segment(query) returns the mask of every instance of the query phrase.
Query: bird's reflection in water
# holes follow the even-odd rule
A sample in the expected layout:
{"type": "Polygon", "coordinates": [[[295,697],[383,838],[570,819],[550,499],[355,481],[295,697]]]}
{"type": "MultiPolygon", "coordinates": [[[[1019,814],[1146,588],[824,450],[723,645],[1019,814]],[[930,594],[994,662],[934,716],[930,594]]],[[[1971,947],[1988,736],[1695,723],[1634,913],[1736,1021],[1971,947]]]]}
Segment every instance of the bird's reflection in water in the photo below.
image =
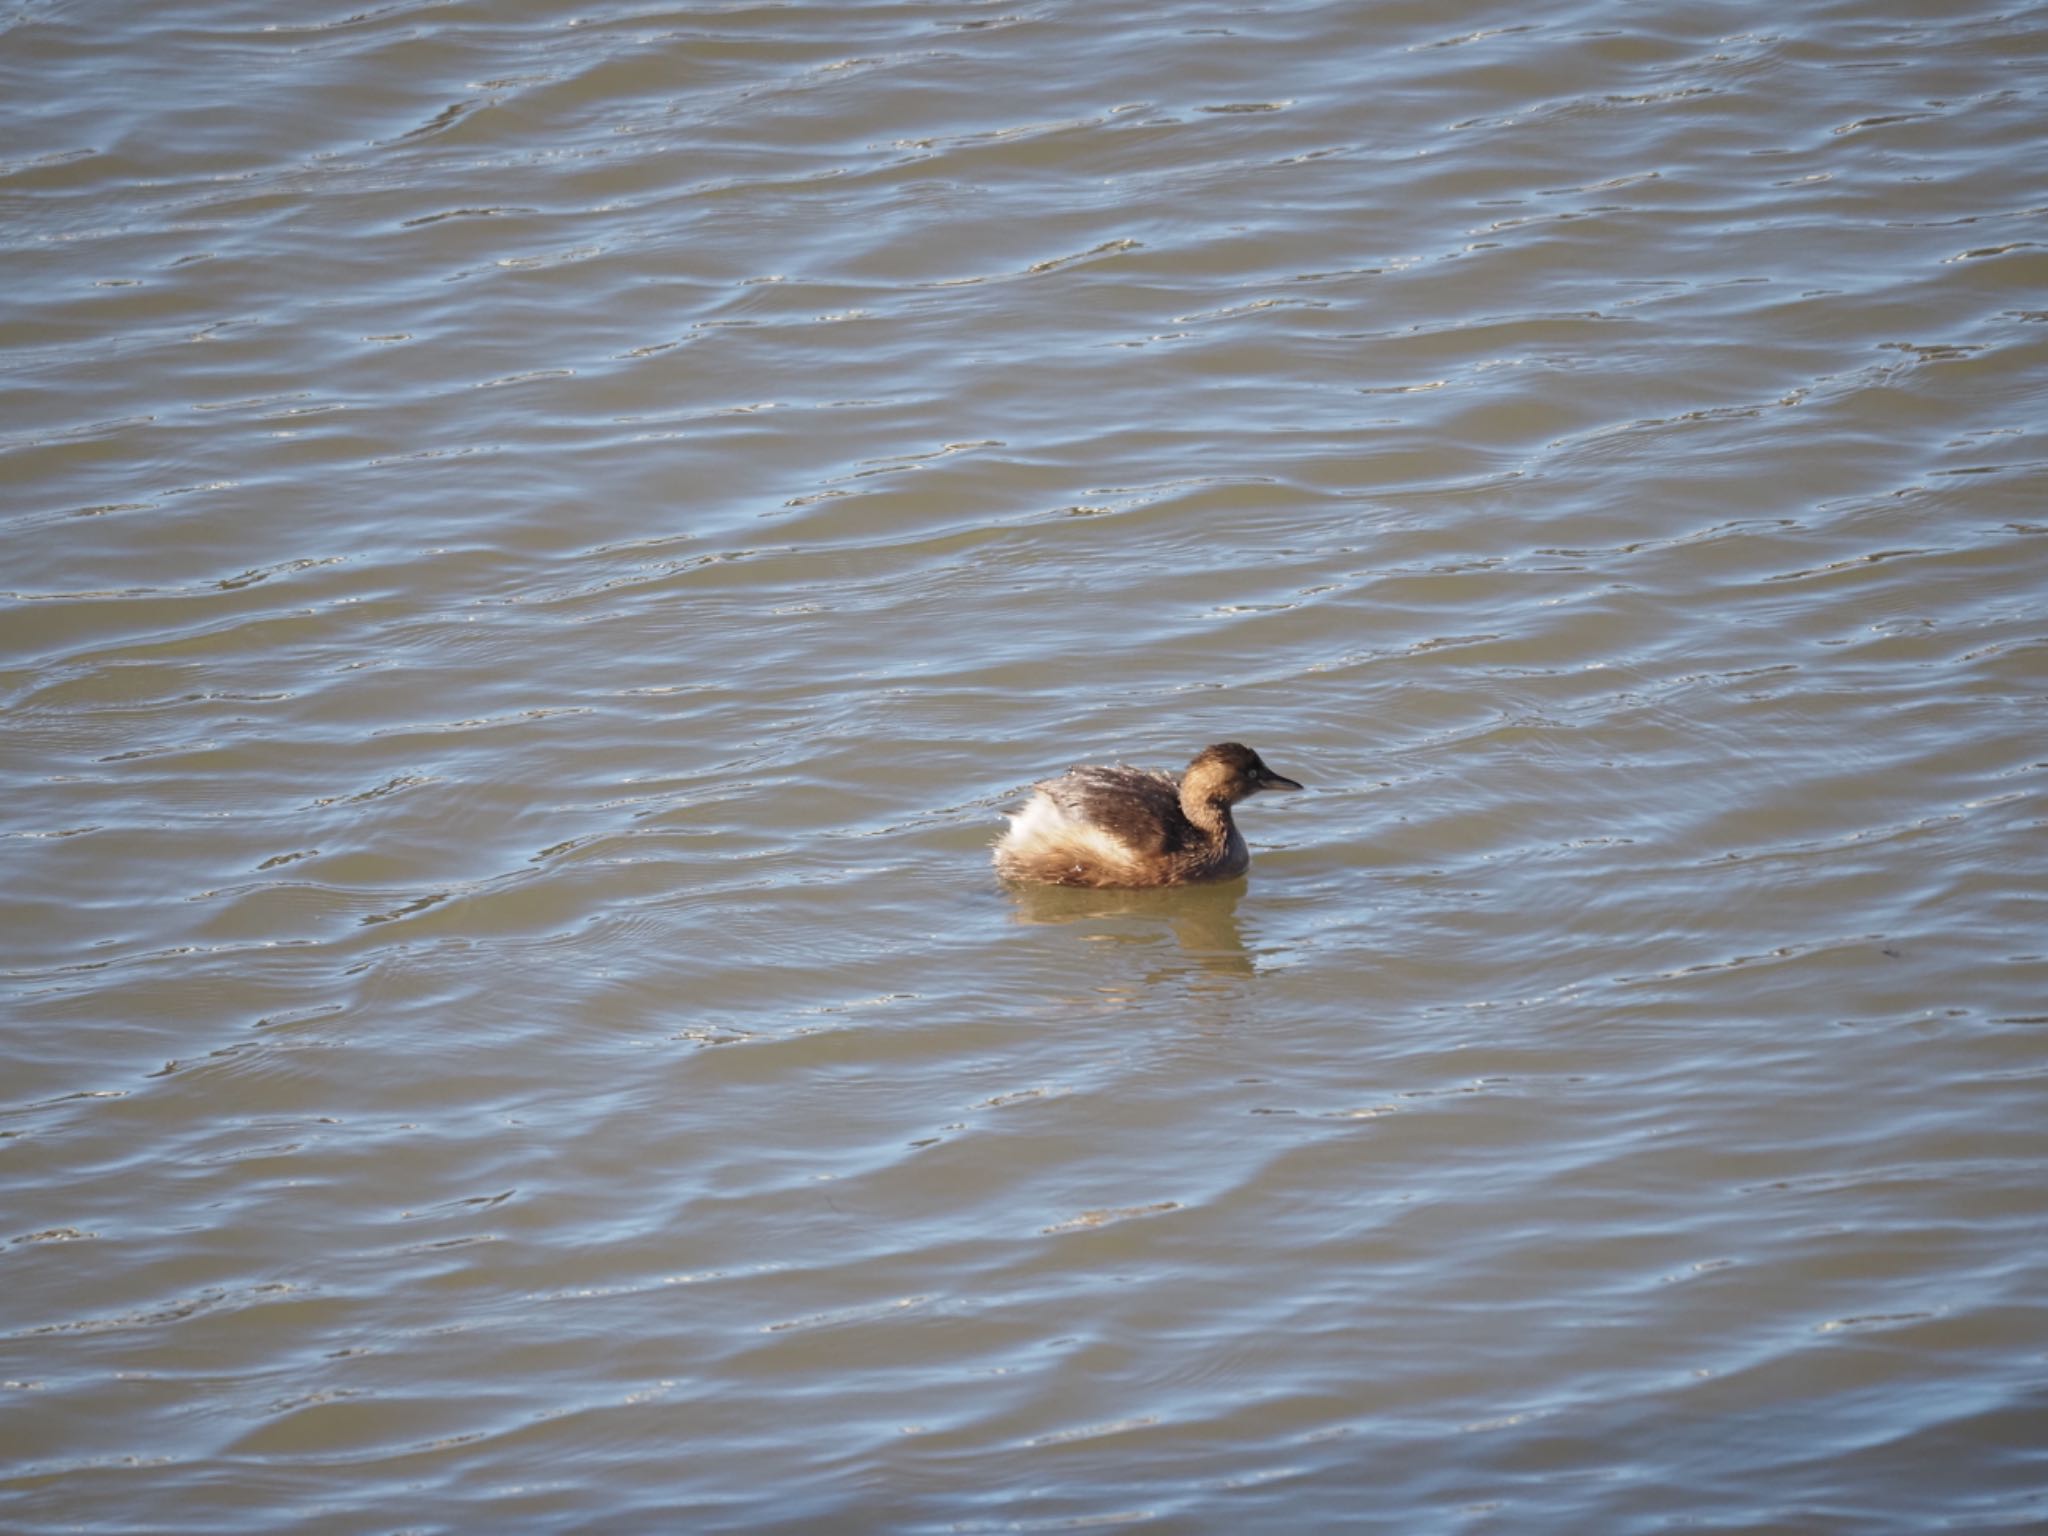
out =
{"type": "Polygon", "coordinates": [[[1085,922],[1117,925],[1115,930],[1098,936],[1149,944],[1161,926],[1170,931],[1183,958],[1211,975],[1249,977],[1257,970],[1235,914],[1247,884],[1241,879],[1214,884],[1150,889],[1097,889],[1034,885],[1009,886],[1016,921],[1034,926],[1085,922]]]}

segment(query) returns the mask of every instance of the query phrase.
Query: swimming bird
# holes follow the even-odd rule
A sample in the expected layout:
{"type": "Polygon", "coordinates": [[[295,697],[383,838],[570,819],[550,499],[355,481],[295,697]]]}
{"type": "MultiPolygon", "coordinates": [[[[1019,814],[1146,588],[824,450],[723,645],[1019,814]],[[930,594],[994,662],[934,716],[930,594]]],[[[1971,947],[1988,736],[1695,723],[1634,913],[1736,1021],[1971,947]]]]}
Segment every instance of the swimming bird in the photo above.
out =
{"type": "Polygon", "coordinates": [[[1082,765],[1059,777],[1041,782],[994,847],[994,864],[1002,877],[1019,881],[1085,887],[1150,887],[1235,878],[1248,868],[1249,851],[1234,822],[1230,807],[1260,790],[1300,790],[1304,786],[1269,769],[1252,749],[1231,741],[1203,748],[1181,777],[1123,766],[1082,765]]]}

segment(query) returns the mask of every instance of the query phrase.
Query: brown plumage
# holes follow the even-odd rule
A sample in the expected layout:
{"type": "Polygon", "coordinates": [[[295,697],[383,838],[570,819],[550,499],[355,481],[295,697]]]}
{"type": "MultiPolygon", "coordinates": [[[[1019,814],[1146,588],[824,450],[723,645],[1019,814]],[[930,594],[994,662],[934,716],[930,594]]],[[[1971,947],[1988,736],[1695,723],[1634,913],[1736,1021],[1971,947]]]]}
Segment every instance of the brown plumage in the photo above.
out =
{"type": "Polygon", "coordinates": [[[1093,887],[1163,886],[1232,878],[1245,872],[1250,854],[1230,812],[1233,804],[1263,789],[1302,789],[1300,784],[1270,771],[1253,750],[1234,742],[1205,747],[1178,781],[1166,774],[1120,766],[1083,766],[1040,784],[994,847],[994,863],[1002,877],[1026,882],[1093,887]]]}

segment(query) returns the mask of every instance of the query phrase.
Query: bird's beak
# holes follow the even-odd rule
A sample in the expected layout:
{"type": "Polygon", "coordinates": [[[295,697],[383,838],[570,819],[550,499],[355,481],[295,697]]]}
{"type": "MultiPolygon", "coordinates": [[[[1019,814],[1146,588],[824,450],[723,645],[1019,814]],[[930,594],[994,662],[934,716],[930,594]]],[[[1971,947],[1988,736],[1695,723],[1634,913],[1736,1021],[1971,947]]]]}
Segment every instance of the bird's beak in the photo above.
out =
{"type": "Polygon", "coordinates": [[[1298,782],[1274,773],[1269,770],[1264,770],[1259,781],[1259,789],[1264,790],[1301,790],[1305,787],[1298,782]]]}

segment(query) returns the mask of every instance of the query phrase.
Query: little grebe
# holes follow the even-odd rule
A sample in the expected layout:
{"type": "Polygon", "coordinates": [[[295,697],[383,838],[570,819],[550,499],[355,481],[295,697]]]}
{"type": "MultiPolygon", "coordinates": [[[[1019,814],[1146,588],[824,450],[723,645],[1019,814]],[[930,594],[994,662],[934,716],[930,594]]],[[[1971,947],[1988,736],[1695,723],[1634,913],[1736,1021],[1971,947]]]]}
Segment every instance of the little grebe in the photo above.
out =
{"type": "Polygon", "coordinates": [[[1083,766],[1035,786],[1036,791],[993,848],[997,872],[1012,880],[1085,887],[1149,887],[1234,878],[1246,871],[1249,851],[1232,818],[1231,805],[1261,790],[1300,790],[1303,785],[1270,771],[1254,751],[1236,742],[1205,747],[1178,782],[1166,774],[1119,766],[1083,766]]]}

